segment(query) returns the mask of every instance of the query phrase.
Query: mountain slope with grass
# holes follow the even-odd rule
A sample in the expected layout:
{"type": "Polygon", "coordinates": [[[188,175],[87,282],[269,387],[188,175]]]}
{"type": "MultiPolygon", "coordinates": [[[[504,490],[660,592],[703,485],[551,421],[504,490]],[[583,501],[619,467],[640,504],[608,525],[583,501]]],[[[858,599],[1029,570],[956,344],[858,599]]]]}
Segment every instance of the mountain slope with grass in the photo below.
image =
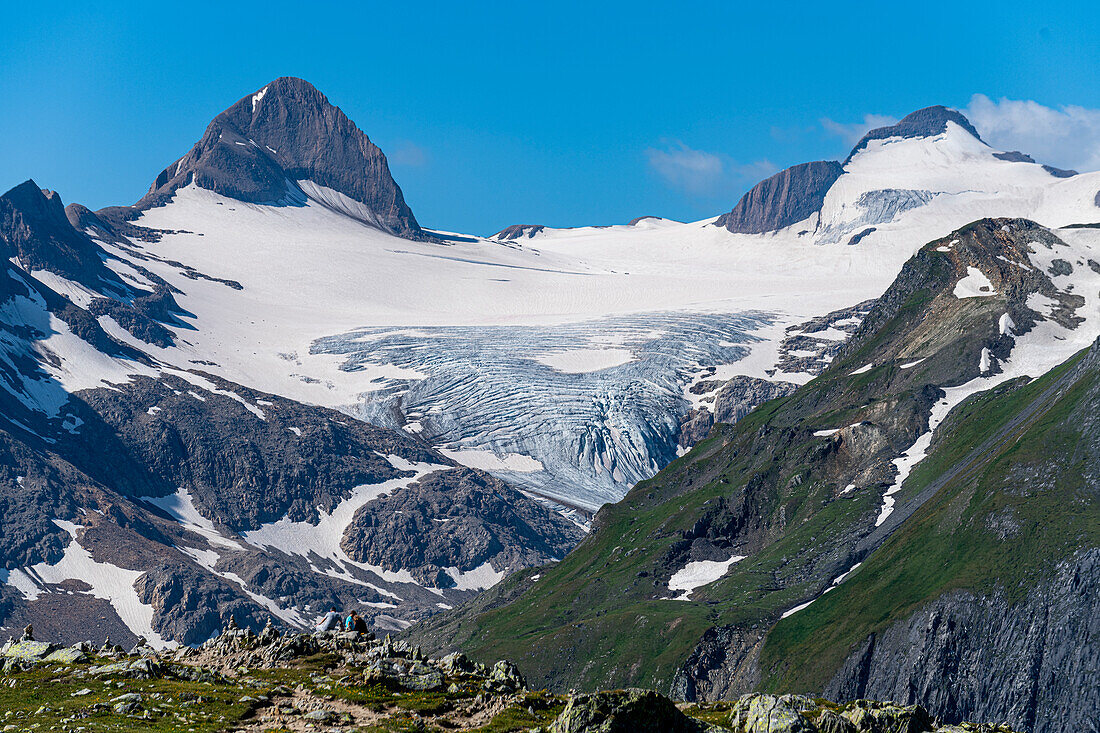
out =
{"type": "Polygon", "coordinates": [[[967,404],[943,426],[929,461],[966,466],[834,592],[777,624],[767,636],[761,655],[764,688],[822,690],[843,699],[872,694],[920,701],[947,718],[994,712],[1024,729],[1036,731],[1085,730],[1100,702],[1096,676],[1100,661],[1100,445],[1100,342],[1033,383],[1012,382],[967,404]],[[967,448],[1008,426],[1011,438],[970,461],[967,448]],[[1012,424],[1036,402],[1039,408],[1023,424],[1012,424]]]}
{"type": "MultiPolygon", "coordinates": [[[[558,565],[517,574],[467,608],[441,617],[413,634],[422,643],[514,658],[531,678],[555,688],[650,685],[687,699],[724,697],[763,686],[804,691],[821,690],[833,677],[807,678],[822,663],[820,647],[807,647],[798,665],[782,666],[778,633],[856,580],[889,543],[904,543],[911,524],[946,500],[942,479],[952,474],[962,480],[1018,440],[1072,383],[1032,382],[1092,343],[1098,334],[1096,237],[1077,230],[1049,230],[1027,220],[983,219],[922,247],[870,310],[856,334],[823,374],[788,396],[763,404],[733,426],[719,425],[692,451],[597,515],[592,534],[558,565]],[[964,449],[946,440],[977,404],[983,416],[1004,412],[1004,422],[985,426],[964,449]]],[[[932,677],[958,705],[941,705],[945,715],[965,715],[971,703],[951,690],[966,683],[944,669],[932,677]]],[[[860,626],[844,648],[834,649],[834,673],[867,637],[860,626]]],[[[1004,714],[1049,716],[1053,701],[1036,699],[1004,714]]],[[[1001,666],[977,671],[973,685],[980,690],[996,684],[1001,666]]],[[[1037,576],[1050,579],[1055,570],[1042,564],[1037,576]]],[[[925,548],[907,544],[903,551],[919,556],[925,548]]],[[[1095,473],[1095,457],[1080,459],[1095,473]]]]}

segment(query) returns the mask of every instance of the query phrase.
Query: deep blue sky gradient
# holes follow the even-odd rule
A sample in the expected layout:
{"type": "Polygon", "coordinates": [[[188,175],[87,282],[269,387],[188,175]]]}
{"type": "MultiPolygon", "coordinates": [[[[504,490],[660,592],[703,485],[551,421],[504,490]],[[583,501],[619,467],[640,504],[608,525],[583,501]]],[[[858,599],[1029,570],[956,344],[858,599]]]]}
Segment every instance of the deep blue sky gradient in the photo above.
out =
{"type": "Polygon", "coordinates": [[[190,148],[214,115],[279,75],[303,76],[327,94],[390,156],[395,176],[422,225],[487,234],[511,223],[541,223],[558,226],[624,222],[643,213],[693,220],[728,209],[759,176],[763,160],[779,168],[805,160],[843,157],[850,144],[822,127],[822,118],[853,124],[869,113],[898,117],[930,103],[964,107],[974,94],[1096,107],[1100,61],[1100,13],[1093,3],[980,2],[824,3],[484,2],[386,3],[266,2],[84,3],[6,2],[0,14],[0,191],[29,178],[91,208],[135,202],[162,168],[190,148]],[[684,190],[661,178],[651,165],[646,151],[682,145],[721,157],[729,172],[703,189],[684,190]]]}

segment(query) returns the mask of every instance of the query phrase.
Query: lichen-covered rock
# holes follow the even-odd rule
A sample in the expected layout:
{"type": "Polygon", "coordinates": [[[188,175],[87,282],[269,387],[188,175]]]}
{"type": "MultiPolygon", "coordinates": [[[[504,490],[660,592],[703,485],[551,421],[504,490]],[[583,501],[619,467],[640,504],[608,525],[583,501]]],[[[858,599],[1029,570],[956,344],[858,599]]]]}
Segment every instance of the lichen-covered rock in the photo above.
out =
{"type": "Polygon", "coordinates": [[[441,673],[434,671],[421,674],[402,675],[397,677],[398,683],[405,689],[416,691],[428,691],[440,689],[443,685],[443,677],[441,673]]]}
{"type": "Polygon", "coordinates": [[[87,656],[82,649],[77,646],[73,646],[56,650],[46,655],[45,661],[66,664],[73,664],[85,661],[87,656]]]}
{"type": "Polygon", "coordinates": [[[680,711],[671,700],[655,692],[646,690],[625,690],[572,696],[566,707],[550,727],[550,733],[701,733],[708,729],[705,725],[690,718],[680,711]]]}
{"type": "Polygon", "coordinates": [[[925,709],[918,705],[904,706],[865,700],[858,700],[841,712],[841,716],[853,723],[860,733],[924,733],[934,730],[935,722],[925,709]]]}
{"type": "Polygon", "coordinates": [[[506,660],[499,660],[492,669],[486,687],[495,692],[515,692],[526,689],[526,682],[516,665],[506,660]]]}
{"type": "Polygon", "coordinates": [[[3,652],[3,656],[7,658],[23,661],[38,661],[44,658],[57,647],[51,643],[28,640],[17,642],[3,652]]]}
{"type": "Polygon", "coordinates": [[[477,665],[470,659],[466,655],[459,652],[455,652],[444,657],[440,660],[441,667],[444,672],[451,676],[465,676],[475,674],[478,670],[477,665]]]}
{"type": "Polygon", "coordinates": [[[815,726],[801,713],[811,710],[815,707],[810,699],[792,694],[779,696],[760,694],[751,694],[739,699],[730,714],[730,724],[737,733],[817,733],[815,726]]]}

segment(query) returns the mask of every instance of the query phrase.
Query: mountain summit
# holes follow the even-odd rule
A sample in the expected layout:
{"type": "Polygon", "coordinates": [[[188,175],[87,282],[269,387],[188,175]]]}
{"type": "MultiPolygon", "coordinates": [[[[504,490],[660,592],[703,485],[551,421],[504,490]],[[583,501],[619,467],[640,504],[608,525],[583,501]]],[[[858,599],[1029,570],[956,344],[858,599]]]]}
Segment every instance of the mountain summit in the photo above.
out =
{"type": "Polygon", "coordinates": [[[370,225],[399,236],[414,239],[426,238],[391,174],[384,154],[347,116],[310,83],[294,77],[281,77],[242,99],[214,118],[197,144],[190,151],[159,174],[147,195],[136,206],[142,210],[161,205],[179,188],[193,182],[200,187],[250,203],[292,203],[303,199],[303,195],[370,225]]]}
{"type": "Polygon", "coordinates": [[[892,138],[915,138],[930,137],[941,134],[947,129],[947,122],[953,122],[980,141],[980,135],[967,118],[960,112],[940,105],[936,105],[920,109],[910,114],[894,125],[874,129],[865,134],[848,155],[845,161],[845,165],[871,141],[892,138]]]}

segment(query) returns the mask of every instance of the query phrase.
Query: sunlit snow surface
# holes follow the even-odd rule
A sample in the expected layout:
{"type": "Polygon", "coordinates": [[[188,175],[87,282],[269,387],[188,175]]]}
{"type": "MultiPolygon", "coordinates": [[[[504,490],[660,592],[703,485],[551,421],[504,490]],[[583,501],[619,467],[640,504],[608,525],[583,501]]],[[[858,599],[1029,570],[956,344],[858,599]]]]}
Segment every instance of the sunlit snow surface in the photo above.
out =
{"type": "Polygon", "coordinates": [[[403,419],[417,423],[417,433],[446,448],[487,450],[501,457],[500,462],[480,466],[549,497],[593,509],[620,498],[631,485],[650,476],[674,458],[679,415],[687,410],[683,390],[702,365],[729,364],[742,359],[757,340],[750,331],[771,321],[767,314],[658,313],[609,318],[554,326],[466,326],[407,329],[363,329],[318,340],[312,352],[342,355],[343,369],[353,371],[391,364],[423,372],[424,379],[384,381],[375,391],[365,393],[358,414],[367,421],[400,429],[403,419]],[[547,364],[545,355],[614,342],[618,363],[589,371],[566,371],[547,364]],[[528,456],[525,464],[508,456],[528,456]]]}
{"type": "Polygon", "coordinates": [[[142,602],[133,585],[145,571],[125,569],[108,562],[97,562],[76,538],[81,526],[71,522],[55,519],[54,523],[69,533],[71,538],[60,561],[51,565],[44,562],[22,569],[0,571],[0,579],[18,590],[27,600],[34,600],[44,593],[69,591],[54,589],[56,585],[75,580],[88,586],[87,590],[75,591],[108,601],[117,614],[132,632],[143,637],[153,646],[159,648],[174,646],[174,642],[165,641],[152,627],[154,609],[152,605],[142,602]]]}
{"type": "Polygon", "coordinates": [[[689,562],[682,568],[672,575],[667,586],[672,592],[680,591],[681,593],[675,600],[689,600],[692,593],[695,589],[713,582],[724,576],[733,565],[748,557],[740,555],[733,555],[726,561],[710,561],[706,560],[689,562]]]}
{"type": "MultiPolygon", "coordinates": [[[[779,232],[760,235],[732,234],[706,220],[687,224],[649,218],[634,225],[545,230],[515,243],[463,236],[440,243],[402,240],[366,226],[347,198],[314,183],[301,182],[309,198],[286,206],[249,205],[190,185],[177,191],[169,204],[144,212],[136,224],[171,231],[155,244],[141,244],[144,266],[179,288],[178,303],[197,318],[177,348],[139,347],[164,363],[186,368],[193,358],[224,379],[399,427],[536,492],[590,508],[621,497],[633,482],[650,475],[676,455],[673,434],[682,415],[703,400],[685,389],[690,382],[746,374],[805,384],[811,374],[773,374],[783,328],[879,296],[918,247],[983,216],[1024,216],[1050,227],[1095,220],[1098,173],[1057,179],[1037,165],[1007,162],[951,122],[943,134],[931,138],[876,140],[854,157],[826,196],[822,212],[779,232]],[[180,269],[174,262],[242,284],[238,290],[180,269]],[[875,228],[849,247],[853,233],[875,228]],[[765,340],[750,345],[749,333],[765,340]]],[[[985,295],[977,274],[961,283],[962,294],[985,295]]],[[[105,249],[126,261],[128,253],[105,241],[105,249]]],[[[134,269],[109,259],[108,267],[134,269]]]]}

